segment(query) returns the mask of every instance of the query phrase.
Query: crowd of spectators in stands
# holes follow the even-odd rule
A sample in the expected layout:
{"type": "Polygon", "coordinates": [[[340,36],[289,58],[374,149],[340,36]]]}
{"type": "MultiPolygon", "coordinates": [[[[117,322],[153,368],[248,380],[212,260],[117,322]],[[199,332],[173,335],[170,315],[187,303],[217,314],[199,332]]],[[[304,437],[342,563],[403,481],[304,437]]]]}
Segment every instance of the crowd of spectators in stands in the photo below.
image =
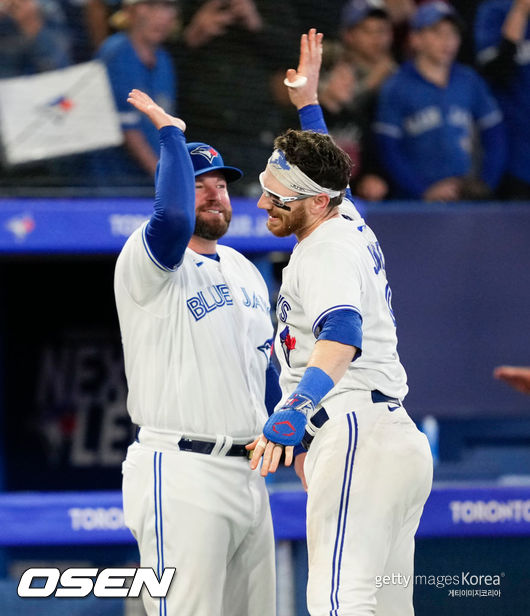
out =
{"type": "MultiPolygon", "coordinates": [[[[78,172],[58,179],[58,184],[128,187],[152,187],[158,156],[158,136],[125,102],[131,88],[143,89],[166,109],[186,120],[188,140],[202,141],[205,135],[219,147],[226,159],[247,173],[235,192],[251,196],[259,194],[258,173],[264,166],[275,135],[295,122],[282,81],[287,68],[295,66],[299,33],[313,26],[326,34],[319,98],[332,136],[352,157],[355,167],[350,183],[355,194],[367,201],[404,198],[443,201],[499,198],[530,199],[530,0],[445,1],[441,0],[330,0],[322,4],[303,0],[276,3],[269,0],[121,0],[3,0],[0,10],[0,79],[30,75],[96,59],[106,65],[124,137],[123,146],[77,157],[78,172]]],[[[30,165],[18,170],[3,166],[0,182],[4,187],[39,176],[30,165]]],[[[55,173],[54,161],[44,172],[55,173]]]]}

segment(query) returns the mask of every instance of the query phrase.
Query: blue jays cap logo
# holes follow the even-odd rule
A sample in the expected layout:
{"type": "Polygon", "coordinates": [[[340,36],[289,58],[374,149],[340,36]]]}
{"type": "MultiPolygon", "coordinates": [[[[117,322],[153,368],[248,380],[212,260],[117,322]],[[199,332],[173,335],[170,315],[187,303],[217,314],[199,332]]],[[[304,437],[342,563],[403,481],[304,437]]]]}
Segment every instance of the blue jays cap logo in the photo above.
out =
{"type": "Polygon", "coordinates": [[[235,167],[225,165],[221,153],[208,144],[200,142],[192,142],[186,144],[194,170],[195,177],[213,171],[221,171],[224,175],[227,182],[232,182],[242,177],[243,174],[241,170],[235,167]]]}
{"type": "Polygon", "coordinates": [[[207,160],[210,165],[215,157],[219,156],[219,154],[213,147],[209,146],[199,146],[190,151],[191,155],[198,155],[203,156],[207,160]]]}

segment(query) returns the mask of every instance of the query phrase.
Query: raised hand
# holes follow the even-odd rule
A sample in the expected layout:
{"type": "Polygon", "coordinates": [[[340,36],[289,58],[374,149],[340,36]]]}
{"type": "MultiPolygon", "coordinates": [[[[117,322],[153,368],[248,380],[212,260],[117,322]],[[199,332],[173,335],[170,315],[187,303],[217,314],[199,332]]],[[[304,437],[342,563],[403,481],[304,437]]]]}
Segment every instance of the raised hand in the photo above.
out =
{"type": "Polygon", "coordinates": [[[167,126],[175,126],[184,132],[186,128],[185,122],[179,118],[171,115],[163,110],[164,109],[154,102],[152,98],[141,90],[133,89],[129,94],[127,101],[144,114],[150,119],[157,129],[167,126]]]}
{"type": "Polygon", "coordinates": [[[312,28],[308,33],[301,35],[299,64],[297,70],[293,69],[288,69],[286,73],[286,81],[292,83],[302,76],[307,78],[307,83],[298,87],[288,87],[288,91],[291,102],[299,109],[307,105],[314,104],[318,104],[318,88],[319,76],[322,58],[322,47],[323,33],[317,33],[316,29],[312,28]]]}

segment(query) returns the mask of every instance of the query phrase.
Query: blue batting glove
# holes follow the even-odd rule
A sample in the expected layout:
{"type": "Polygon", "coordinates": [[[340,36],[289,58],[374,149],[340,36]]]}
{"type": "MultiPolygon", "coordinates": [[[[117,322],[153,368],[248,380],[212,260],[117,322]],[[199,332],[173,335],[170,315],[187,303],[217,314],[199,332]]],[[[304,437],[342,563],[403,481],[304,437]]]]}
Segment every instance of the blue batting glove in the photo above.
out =
{"type": "Polygon", "coordinates": [[[279,410],[275,412],[270,416],[265,425],[263,431],[264,436],[270,441],[287,446],[293,446],[299,444],[304,436],[308,413],[312,414],[314,410],[314,403],[307,397],[298,393],[294,393],[279,410]]]}

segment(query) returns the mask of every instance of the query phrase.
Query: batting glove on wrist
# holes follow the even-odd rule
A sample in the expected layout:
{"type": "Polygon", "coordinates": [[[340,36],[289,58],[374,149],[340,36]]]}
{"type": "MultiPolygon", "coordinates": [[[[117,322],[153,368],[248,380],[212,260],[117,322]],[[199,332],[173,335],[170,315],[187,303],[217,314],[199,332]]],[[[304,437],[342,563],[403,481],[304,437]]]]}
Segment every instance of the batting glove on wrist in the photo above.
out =
{"type": "Polygon", "coordinates": [[[287,446],[293,446],[298,444],[302,441],[305,431],[308,413],[312,414],[315,408],[312,400],[303,395],[294,393],[279,410],[275,412],[270,416],[265,425],[263,431],[264,436],[270,441],[287,446]]]}

